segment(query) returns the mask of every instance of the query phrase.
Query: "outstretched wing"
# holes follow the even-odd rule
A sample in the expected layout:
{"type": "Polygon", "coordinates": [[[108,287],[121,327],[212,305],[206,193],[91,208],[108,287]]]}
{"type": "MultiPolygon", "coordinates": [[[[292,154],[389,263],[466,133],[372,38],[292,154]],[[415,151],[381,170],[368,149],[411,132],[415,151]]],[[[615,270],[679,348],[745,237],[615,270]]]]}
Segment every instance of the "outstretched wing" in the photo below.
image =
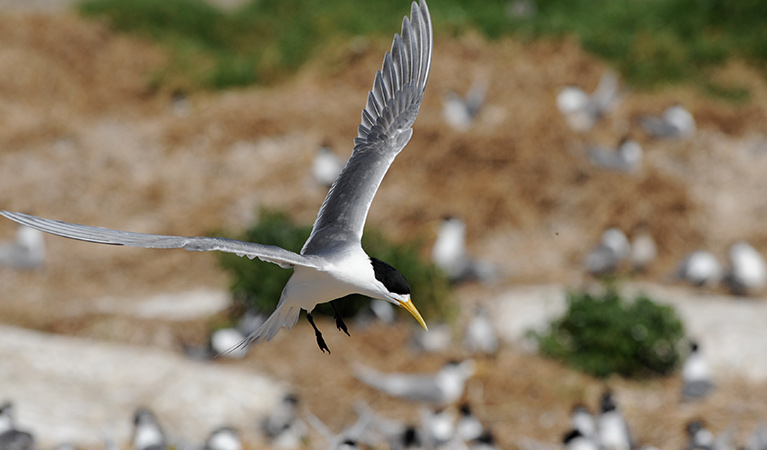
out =
{"type": "Polygon", "coordinates": [[[224,238],[208,237],[187,237],[149,234],[114,230],[106,228],[88,226],[47,219],[15,212],[0,211],[1,215],[18,223],[41,231],[68,238],[97,243],[159,249],[181,248],[191,251],[221,251],[251,258],[256,258],[279,265],[284,268],[296,266],[317,267],[312,260],[303,256],[276,246],[264,245],[224,238]]]}
{"type": "Polygon", "coordinates": [[[381,70],[376,73],[372,90],[369,92],[351,157],[331,188],[320,209],[311,234],[302,250],[301,254],[320,254],[336,241],[360,240],[369,208],[383,178],[398,153],[406,146],[412,135],[412,127],[421,104],[431,65],[432,49],[432,25],[426,2],[421,0],[420,4],[412,3],[411,16],[403,19],[401,34],[395,34],[391,50],[385,54],[381,70]]]}

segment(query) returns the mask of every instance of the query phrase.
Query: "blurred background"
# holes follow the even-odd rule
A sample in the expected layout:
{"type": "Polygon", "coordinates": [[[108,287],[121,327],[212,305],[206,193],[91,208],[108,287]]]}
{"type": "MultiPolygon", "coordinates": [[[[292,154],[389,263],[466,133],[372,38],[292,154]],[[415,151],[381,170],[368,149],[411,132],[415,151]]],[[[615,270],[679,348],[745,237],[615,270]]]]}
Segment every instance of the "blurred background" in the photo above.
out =
{"type": "MultiPolygon", "coordinates": [[[[219,329],[245,330],[270,310],[289,272],[255,261],[229,261],[216,255],[102,246],[22,232],[9,220],[0,221],[0,401],[13,406],[15,428],[33,435],[38,448],[147,448],[134,429],[134,413],[147,407],[163,428],[163,446],[201,448],[217,426],[235,427],[245,448],[333,448],[352,424],[373,432],[360,441],[372,448],[398,448],[390,440],[413,424],[425,448],[484,448],[490,431],[498,448],[562,448],[575,404],[585,405],[601,423],[608,389],[631,430],[633,447],[681,448],[693,444],[698,419],[721,448],[766,448],[767,396],[767,266],[767,183],[767,4],[756,0],[430,1],[435,38],[432,74],[410,144],[397,158],[377,194],[367,221],[368,253],[392,263],[414,283],[413,298],[432,330],[424,336],[415,323],[363,298],[341,300],[351,336],[336,331],[331,317],[317,321],[333,354],[320,353],[306,321],[237,357],[210,359],[209,343],[219,329]],[[422,401],[386,394],[387,373],[420,374],[433,384],[447,362],[472,360],[458,394],[422,401]],[[469,406],[486,436],[460,436],[461,405],[469,406]],[[274,415],[288,417],[277,431],[266,432],[274,415]],[[442,436],[429,425],[439,418],[448,424],[442,436]]],[[[0,208],[59,220],[155,234],[232,236],[275,245],[282,237],[300,245],[325,195],[336,163],[317,161],[323,154],[346,160],[374,74],[409,8],[408,2],[181,0],[0,0],[0,208]],[[291,236],[268,234],[265,223],[291,236]]],[[[594,438],[594,446],[627,448],[594,438]]]]}

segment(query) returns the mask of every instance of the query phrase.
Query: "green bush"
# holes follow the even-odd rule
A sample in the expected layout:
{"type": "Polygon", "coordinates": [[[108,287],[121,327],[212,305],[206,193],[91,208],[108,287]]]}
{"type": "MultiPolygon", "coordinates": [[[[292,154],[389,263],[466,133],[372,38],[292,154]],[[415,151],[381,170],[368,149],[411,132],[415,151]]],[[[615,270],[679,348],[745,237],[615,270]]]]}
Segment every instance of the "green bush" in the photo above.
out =
{"type": "MultiPolygon", "coordinates": [[[[420,243],[415,240],[397,245],[375,230],[366,229],[363,238],[363,246],[368,254],[389,263],[405,275],[411,285],[413,300],[425,319],[432,317],[451,318],[455,312],[455,306],[451,295],[449,282],[443,273],[434,265],[423,261],[419,256],[420,243]]],[[[238,257],[232,254],[220,253],[220,265],[232,274],[231,290],[237,303],[244,307],[252,307],[269,312],[275,308],[283,288],[293,272],[270,263],[238,257]]],[[[247,241],[276,245],[298,253],[311,232],[311,226],[301,226],[293,224],[284,213],[269,210],[259,212],[259,221],[242,235],[235,238],[247,241]]],[[[351,294],[335,304],[344,317],[351,317],[367,304],[367,297],[351,294]]],[[[319,304],[315,311],[320,314],[333,315],[332,307],[325,304],[319,304]]]]}
{"type": "Polygon", "coordinates": [[[655,303],[643,295],[630,302],[624,301],[613,289],[601,296],[595,296],[585,293],[569,293],[568,298],[568,308],[565,314],[551,323],[549,331],[545,334],[531,333],[539,344],[539,349],[544,355],[561,360],[578,369],[598,377],[607,377],[614,373],[627,377],[636,377],[652,375],[669,375],[679,363],[678,344],[684,335],[683,325],[672,307],[655,303]]]}

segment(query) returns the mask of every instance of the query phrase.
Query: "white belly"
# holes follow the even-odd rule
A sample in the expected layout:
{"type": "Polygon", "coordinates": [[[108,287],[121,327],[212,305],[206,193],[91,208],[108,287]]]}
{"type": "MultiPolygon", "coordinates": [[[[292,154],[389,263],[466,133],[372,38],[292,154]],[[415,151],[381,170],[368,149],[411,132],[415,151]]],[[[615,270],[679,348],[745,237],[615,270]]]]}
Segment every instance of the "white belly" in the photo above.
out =
{"type": "Polygon", "coordinates": [[[298,306],[307,311],[311,312],[317,304],[331,301],[359,291],[355,286],[337,278],[332,271],[323,272],[308,268],[296,267],[294,272],[286,285],[282,294],[286,302],[288,302],[292,305],[298,306]]]}

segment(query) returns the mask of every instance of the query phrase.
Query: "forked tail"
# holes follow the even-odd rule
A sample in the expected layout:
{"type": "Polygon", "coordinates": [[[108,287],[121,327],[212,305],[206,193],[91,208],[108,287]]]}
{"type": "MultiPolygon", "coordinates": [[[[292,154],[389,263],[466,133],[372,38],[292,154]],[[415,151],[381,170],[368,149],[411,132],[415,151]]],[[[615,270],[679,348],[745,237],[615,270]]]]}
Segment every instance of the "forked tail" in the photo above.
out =
{"type": "Polygon", "coordinates": [[[233,351],[246,348],[253,343],[257,343],[265,340],[270,341],[280,330],[283,326],[288,329],[295,325],[298,320],[301,308],[292,306],[288,307],[281,303],[262,325],[239,343],[222,353],[227,354],[233,351]]]}

